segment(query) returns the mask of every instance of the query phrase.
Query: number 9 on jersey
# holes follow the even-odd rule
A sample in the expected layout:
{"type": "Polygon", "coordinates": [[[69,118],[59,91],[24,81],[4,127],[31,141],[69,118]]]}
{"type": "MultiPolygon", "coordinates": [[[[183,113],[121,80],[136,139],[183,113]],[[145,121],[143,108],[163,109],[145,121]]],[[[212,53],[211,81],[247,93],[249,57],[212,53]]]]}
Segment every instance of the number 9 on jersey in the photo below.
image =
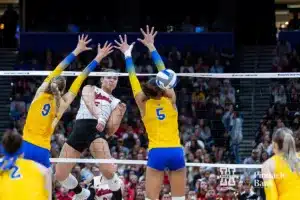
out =
{"type": "Polygon", "coordinates": [[[49,113],[51,108],[50,104],[45,104],[43,107],[42,111],[42,115],[45,116],[47,116],[49,113]]]}

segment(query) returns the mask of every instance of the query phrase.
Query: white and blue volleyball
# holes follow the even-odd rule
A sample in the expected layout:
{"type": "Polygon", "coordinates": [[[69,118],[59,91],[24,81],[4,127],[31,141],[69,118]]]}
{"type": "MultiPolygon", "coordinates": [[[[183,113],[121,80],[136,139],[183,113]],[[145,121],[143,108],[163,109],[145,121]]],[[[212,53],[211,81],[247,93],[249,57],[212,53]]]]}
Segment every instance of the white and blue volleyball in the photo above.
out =
{"type": "Polygon", "coordinates": [[[163,89],[171,89],[175,87],[177,83],[177,76],[175,72],[173,70],[169,69],[166,69],[159,71],[156,76],[156,83],[158,86],[159,87],[163,89]]]}

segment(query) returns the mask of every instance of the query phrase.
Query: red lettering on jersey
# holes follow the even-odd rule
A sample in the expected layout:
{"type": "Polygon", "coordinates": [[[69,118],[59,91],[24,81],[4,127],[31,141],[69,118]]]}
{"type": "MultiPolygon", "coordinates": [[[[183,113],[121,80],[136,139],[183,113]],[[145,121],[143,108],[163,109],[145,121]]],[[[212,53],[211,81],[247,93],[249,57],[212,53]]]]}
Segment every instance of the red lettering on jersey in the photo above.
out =
{"type": "MultiPolygon", "coordinates": [[[[95,93],[95,100],[99,100],[103,100],[108,102],[111,103],[112,102],[108,97],[104,96],[100,93],[99,94],[95,93]]],[[[95,101],[96,102],[94,103],[97,105],[100,103],[95,101]]]]}
{"type": "Polygon", "coordinates": [[[101,189],[96,191],[96,196],[99,196],[100,197],[104,195],[112,193],[112,191],[108,189],[101,189]]]}

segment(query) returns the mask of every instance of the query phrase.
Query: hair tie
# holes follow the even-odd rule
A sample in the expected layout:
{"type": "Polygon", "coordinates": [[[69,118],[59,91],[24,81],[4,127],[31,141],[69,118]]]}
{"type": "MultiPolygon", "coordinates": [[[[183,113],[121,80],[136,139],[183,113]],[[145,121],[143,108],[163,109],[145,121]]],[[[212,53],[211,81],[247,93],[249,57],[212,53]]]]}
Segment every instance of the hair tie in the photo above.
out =
{"type": "Polygon", "coordinates": [[[4,156],[3,160],[0,161],[0,171],[4,171],[9,170],[13,168],[14,165],[15,167],[15,163],[20,155],[23,154],[24,150],[23,152],[23,143],[22,143],[20,148],[14,153],[12,153],[12,154],[5,151],[5,148],[3,152],[4,156]]]}

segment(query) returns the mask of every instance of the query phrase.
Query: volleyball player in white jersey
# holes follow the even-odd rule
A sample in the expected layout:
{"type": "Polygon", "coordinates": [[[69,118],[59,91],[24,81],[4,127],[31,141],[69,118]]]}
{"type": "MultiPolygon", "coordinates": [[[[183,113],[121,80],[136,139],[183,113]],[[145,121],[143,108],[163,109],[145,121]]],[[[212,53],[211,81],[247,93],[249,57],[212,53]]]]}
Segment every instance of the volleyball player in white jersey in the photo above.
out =
{"type": "MultiPolygon", "coordinates": [[[[67,142],[64,145],[60,154],[60,158],[80,158],[81,153],[88,148],[94,158],[101,159],[110,159],[111,157],[110,150],[106,139],[117,131],[126,109],[126,105],[112,95],[112,93],[116,86],[119,78],[115,75],[115,70],[106,70],[110,75],[101,78],[101,88],[94,86],[86,85],[83,89],[80,103],[80,107],[77,114],[73,131],[68,138],[67,142]]],[[[72,189],[75,193],[79,193],[83,192],[90,193],[89,190],[81,188],[74,176],[70,173],[75,164],[76,163],[58,163],[56,166],[56,172],[55,177],[65,188],[72,189]]],[[[112,164],[99,164],[99,168],[103,178],[102,182],[107,184],[112,191],[115,200],[122,200],[121,185],[121,181],[116,173],[116,166],[112,164]]]]}
{"type": "Polygon", "coordinates": [[[91,194],[88,200],[112,200],[113,196],[113,193],[109,188],[108,184],[102,182],[101,177],[102,179],[102,175],[98,176],[95,176],[91,182],[89,186],[89,191],[90,189],[91,194]]]}

